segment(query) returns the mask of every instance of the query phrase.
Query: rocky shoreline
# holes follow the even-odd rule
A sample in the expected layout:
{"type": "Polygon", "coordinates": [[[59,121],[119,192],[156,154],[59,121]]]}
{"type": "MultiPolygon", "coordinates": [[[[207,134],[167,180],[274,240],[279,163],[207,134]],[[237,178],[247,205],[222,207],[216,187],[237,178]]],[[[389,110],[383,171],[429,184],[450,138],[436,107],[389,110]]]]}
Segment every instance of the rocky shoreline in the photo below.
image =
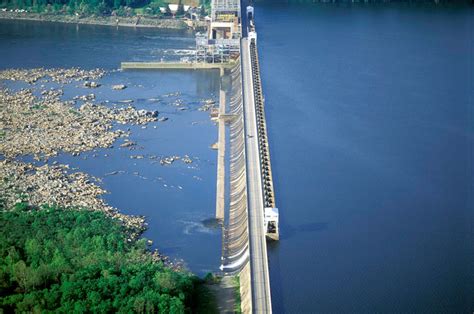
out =
{"type": "Polygon", "coordinates": [[[87,17],[73,15],[53,13],[44,13],[20,12],[0,12],[0,19],[13,20],[25,20],[47,22],[55,22],[73,24],[79,24],[94,25],[127,27],[146,28],[171,29],[175,29],[179,30],[191,28],[202,28],[206,26],[205,22],[199,21],[193,21],[193,22],[182,19],[167,19],[147,17],[130,17],[108,16],[85,16],[87,17]]]}
{"type": "Polygon", "coordinates": [[[36,166],[32,164],[8,159],[0,161],[0,175],[3,179],[0,185],[0,193],[3,197],[4,205],[8,208],[13,207],[16,203],[27,202],[33,205],[43,204],[58,205],[70,208],[86,209],[104,212],[108,215],[123,222],[125,226],[133,230],[130,240],[135,239],[144,231],[146,226],[144,217],[140,216],[133,216],[120,214],[117,209],[106,204],[104,200],[99,197],[108,192],[96,184],[100,179],[92,177],[82,172],[72,172],[69,165],[48,165],[36,166]]]}
{"type": "MultiPolygon", "coordinates": [[[[107,204],[102,197],[107,191],[100,186],[100,179],[72,169],[66,164],[48,163],[48,159],[62,152],[76,155],[99,148],[110,148],[118,138],[126,138],[122,147],[134,146],[127,144],[130,130],[113,129],[118,125],[145,125],[151,122],[158,122],[158,111],[137,110],[129,104],[105,105],[93,102],[94,98],[77,96],[71,100],[62,98],[65,85],[79,82],[85,90],[100,86],[97,81],[107,73],[103,70],[97,69],[86,71],[78,68],[62,69],[16,69],[0,71],[0,81],[20,81],[28,84],[27,88],[12,90],[0,85],[0,178],[0,192],[2,204],[5,208],[10,208],[18,203],[26,202],[35,207],[43,204],[58,205],[63,207],[101,211],[109,216],[122,222],[130,231],[128,241],[133,241],[138,239],[147,226],[144,216],[123,215],[115,208],[107,204]],[[22,156],[32,156],[39,161],[38,165],[18,160],[22,156]],[[56,87],[46,87],[52,81],[56,87]]],[[[166,257],[155,250],[152,253],[154,259],[176,266],[166,257]]],[[[192,162],[186,155],[183,162],[192,162]]]]}
{"type": "MultiPolygon", "coordinates": [[[[110,107],[93,103],[94,94],[73,97],[73,100],[62,100],[63,90],[59,88],[47,88],[43,85],[51,81],[62,84],[69,84],[73,82],[84,81],[84,86],[89,87],[92,79],[99,79],[106,73],[99,69],[88,71],[73,68],[71,69],[50,69],[10,70],[0,71],[0,80],[23,81],[29,84],[32,88],[24,88],[14,92],[5,88],[0,88],[0,118],[2,131],[0,145],[0,153],[7,158],[11,158],[21,155],[34,155],[36,160],[45,159],[57,155],[59,151],[67,152],[76,155],[97,148],[111,147],[113,142],[120,137],[127,137],[129,132],[121,130],[112,130],[114,124],[144,125],[158,120],[158,111],[137,110],[129,104],[125,107],[117,105],[110,107]],[[77,107],[78,100],[84,101],[81,106],[77,107]],[[34,91],[40,92],[41,96],[35,96],[34,91]]],[[[93,86],[99,86],[95,81],[93,86]]]]}

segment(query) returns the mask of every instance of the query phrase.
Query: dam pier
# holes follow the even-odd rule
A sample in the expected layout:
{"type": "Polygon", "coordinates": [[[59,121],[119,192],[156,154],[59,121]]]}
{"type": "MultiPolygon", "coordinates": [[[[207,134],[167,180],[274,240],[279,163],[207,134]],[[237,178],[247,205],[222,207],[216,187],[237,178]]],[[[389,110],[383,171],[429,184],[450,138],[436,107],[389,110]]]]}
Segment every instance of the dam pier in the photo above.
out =
{"type": "MultiPolygon", "coordinates": [[[[221,181],[217,197],[218,207],[226,210],[216,210],[216,218],[223,220],[223,242],[221,271],[225,274],[240,276],[241,309],[245,313],[272,313],[272,308],[267,247],[266,240],[279,240],[279,212],[275,202],[268,135],[266,126],[264,98],[261,83],[257,44],[257,35],[254,20],[254,10],[252,6],[246,7],[246,14],[241,16],[240,1],[222,0],[213,0],[212,5],[213,12],[208,35],[199,35],[199,40],[206,36],[210,45],[200,49],[198,61],[216,63],[216,60],[233,65],[229,72],[231,83],[230,97],[227,97],[228,111],[224,113],[220,104],[220,113],[233,118],[225,120],[229,129],[228,149],[228,181],[221,181]],[[213,53],[217,56],[207,55],[203,60],[202,56],[213,53]],[[227,203],[222,204],[221,199],[227,199],[227,203]],[[221,195],[228,192],[228,199],[221,195]],[[225,191],[226,183],[228,182],[228,191],[225,191]],[[223,45],[215,46],[216,41],[223,45]]],[[[219,151],[222,142],[219,135],[219,151]]],[[[219,118],[219,126],[224,120],[219,118]]]]}

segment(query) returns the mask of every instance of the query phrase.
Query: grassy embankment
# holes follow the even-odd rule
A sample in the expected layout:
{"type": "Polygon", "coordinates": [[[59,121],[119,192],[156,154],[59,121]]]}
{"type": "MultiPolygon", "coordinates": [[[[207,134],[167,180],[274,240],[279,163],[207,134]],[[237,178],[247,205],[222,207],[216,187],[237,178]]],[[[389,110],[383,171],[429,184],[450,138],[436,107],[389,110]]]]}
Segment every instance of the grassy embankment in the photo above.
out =
{"type": "Polygon", "coordinates": [[[234,292],[235,300],[234,309],[234,313],[242,313],[241,308],[241,304],[240,285],[240,280],[239,276],[235,276],[234,278],[233,276],[233,283],[235,288],[234,292]]]}

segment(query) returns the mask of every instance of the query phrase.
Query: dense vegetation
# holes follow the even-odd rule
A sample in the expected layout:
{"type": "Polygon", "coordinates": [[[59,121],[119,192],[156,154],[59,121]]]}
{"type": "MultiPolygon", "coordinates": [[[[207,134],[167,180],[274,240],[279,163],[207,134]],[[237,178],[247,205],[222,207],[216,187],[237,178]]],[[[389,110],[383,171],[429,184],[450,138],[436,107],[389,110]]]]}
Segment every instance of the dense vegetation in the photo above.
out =
{"type": "Polygon", "coordinates": [[[19,204],[12,211],[0,211],[0,308],[8,312],[14,311],[25,312],[54,311],[63,313],[102,312],[139,313],[148,312],[181,313],[191,310],[197,303],[196,292],[205,293],[197,278],[183,271],[176,271],[164,266],[162,262],[153,262],[151,254],[146,250],[145,240],[131,241],[127,238],[128,232],[122,225],[101,213],[92,211],[59,209],[54,207],[45,207],[41,210],[34,210],[23,204],[19,204]]]}
{"type": "MultiPolygon", "coordinates": [[[[0,0],[0,8],[16,9],[20,9],[38,13],[58,13],[88,15],[108,15],[112,14],[122,16],[128,16],[137,14],[146,15],[164,15],[160,11],[160,7],[166,7],[168,3],[177,3],[195,6],[203,5],[207,10],[210,6],[210,0],[0,0]]],[[[181,11],[181,14],[185,13],[181,11]]]]}

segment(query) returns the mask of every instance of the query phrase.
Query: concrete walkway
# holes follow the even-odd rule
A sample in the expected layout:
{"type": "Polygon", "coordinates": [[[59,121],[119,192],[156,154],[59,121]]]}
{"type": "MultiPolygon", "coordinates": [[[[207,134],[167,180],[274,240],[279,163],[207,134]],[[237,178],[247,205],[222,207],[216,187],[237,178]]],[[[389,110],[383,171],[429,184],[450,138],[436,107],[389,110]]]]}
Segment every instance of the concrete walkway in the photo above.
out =
{"type": "Polygon", "coordinates": [[[219,313],[226,313],[224,314],[234,313],[235,306],[236,290],[237,286],[234,282],[233,277],[229,276],[224,276],[219,284],[211,285],[209,287],[216,297],[217,305],[219,313]]]}

